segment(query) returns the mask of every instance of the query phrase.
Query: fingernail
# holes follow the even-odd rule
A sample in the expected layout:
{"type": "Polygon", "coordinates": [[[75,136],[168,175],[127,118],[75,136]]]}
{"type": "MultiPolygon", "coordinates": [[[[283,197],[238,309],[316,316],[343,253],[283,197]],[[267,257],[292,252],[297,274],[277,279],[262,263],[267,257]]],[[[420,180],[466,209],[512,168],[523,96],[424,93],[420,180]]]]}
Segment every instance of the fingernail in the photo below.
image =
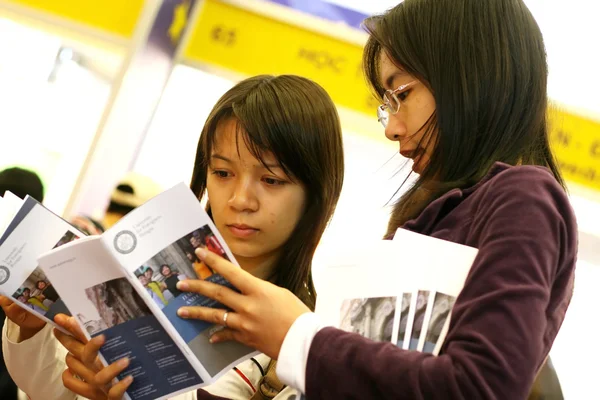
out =
{"type": "Polygon", "coordinates": [[[201,258],[205,258],[207,254],[207,250],[200,248],[198,249],[196,249],[196,255],[201,258]]]}
{"type": "Polygon", "coordinates": [[[219,338],[215,336],[211,336],[209,339],[209,343],[214,344],[214,343],[218,343],[219,342],[219,338]]]}
{"type": "Polygon", "coordinates": [[[103,335],[99,335],[92,339],[93,340],[98,344],[103,344],[105,340],[105,336],[103,335]]]}
{"type": "Polygon", "coordinates": [[[118,365],[120,368],[124,368],[128,366],[130,362],[131,361],[127,358],[123,358],[118,361],[118,365]]]}
{"type": "Polygon", "coordinates": [[[127,385],[131,384],[133,380],[133,376],[131,375],[127,376],[127,377],[123,379],[123,382],[127,385]]]}
{"type": "Polygon", "coordinates": [[[177,286],[178,289],[183,290],[188,290],[189,288],[189,284],[183,281],[179,281],[176,286],[177,286]]]}
{"type": "Polygon", "coordinates": [[[181,317],[188,317],[189,315],[189,311],[183,308],[179,308],[181,309],[178,309],[177,314],[181,317]]]}

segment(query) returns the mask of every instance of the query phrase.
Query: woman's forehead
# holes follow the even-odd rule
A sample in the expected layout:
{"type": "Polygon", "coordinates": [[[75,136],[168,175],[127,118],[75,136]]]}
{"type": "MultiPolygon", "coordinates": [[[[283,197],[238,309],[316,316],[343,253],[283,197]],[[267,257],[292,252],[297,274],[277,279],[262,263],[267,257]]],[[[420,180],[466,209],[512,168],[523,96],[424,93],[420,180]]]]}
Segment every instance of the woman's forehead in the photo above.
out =
{"type": "Polygon", "coordinates": [[[241,161],[247,164],[263,166],[262,162],[274,168],[279,164],[277,159],[271,151],[265,150],[261,152],[260,156],[262,161],[256,158],[247,144],[244,136],[244,132],[235,128],[229,129],[217,130],[211,153],[211,158],[219,158],[231,162],[237,162],[241,161]]]}
{"type": "Polygon", "coordinates": [[[395,64],[385,51],[382,51],[380,55],[379,66],[379,72],[380,84],[386,89],[393,89],[395,81],[399,78],[404,77],[409,77],[409,74],[395,64]]]}

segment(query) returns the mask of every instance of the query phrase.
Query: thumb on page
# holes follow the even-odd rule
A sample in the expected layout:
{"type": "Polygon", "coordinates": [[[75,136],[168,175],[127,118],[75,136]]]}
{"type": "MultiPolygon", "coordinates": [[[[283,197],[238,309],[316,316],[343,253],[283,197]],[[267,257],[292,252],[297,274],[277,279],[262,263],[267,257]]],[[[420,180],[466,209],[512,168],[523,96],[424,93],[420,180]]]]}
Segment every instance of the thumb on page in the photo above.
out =
{"type": "Polygon", "coordinates": [[[22,334],[24,329],[30,332],[32,336],[43,328],[46,323],[38,317],[15,304],[15,300],[4,296],[0,296],[0,304],[7,318],[20,327],[22,334]]]}

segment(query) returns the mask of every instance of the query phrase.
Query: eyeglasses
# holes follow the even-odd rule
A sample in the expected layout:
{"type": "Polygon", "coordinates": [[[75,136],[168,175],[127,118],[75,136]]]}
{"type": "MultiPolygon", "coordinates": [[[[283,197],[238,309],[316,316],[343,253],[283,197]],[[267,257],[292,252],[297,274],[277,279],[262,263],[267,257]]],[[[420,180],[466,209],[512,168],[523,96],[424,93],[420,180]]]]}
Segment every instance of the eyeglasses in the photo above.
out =
{"type": "Polygon", "coordinates": [[[392,114],[392,115],[397,114],[400,108],[401,104],[401,100],[399,97],[409,88],[416,82],[414,81],[407,84],[399,86],[396,90],[388,90],[384,93],[383,98],[383,104],[377,107],[377,113],[378,121],[382,124],[384,128],[387,127],[389,120],[389,115],[392,114]]]}

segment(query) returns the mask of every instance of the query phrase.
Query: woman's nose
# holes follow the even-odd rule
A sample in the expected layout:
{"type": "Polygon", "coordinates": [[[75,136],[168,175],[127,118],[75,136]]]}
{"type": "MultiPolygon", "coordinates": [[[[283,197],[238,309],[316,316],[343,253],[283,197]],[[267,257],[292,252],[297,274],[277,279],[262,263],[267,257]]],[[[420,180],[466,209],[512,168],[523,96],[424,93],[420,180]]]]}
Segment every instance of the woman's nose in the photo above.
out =
{"type": "Polygon", "coordinates": [[[397,114],[391,114],[388,119],[388,123],[385,129],[385,134],[388,139],[392,141],[399,141],[405,136],[406,132],[406,126],[400,119],[397,114]]]}

